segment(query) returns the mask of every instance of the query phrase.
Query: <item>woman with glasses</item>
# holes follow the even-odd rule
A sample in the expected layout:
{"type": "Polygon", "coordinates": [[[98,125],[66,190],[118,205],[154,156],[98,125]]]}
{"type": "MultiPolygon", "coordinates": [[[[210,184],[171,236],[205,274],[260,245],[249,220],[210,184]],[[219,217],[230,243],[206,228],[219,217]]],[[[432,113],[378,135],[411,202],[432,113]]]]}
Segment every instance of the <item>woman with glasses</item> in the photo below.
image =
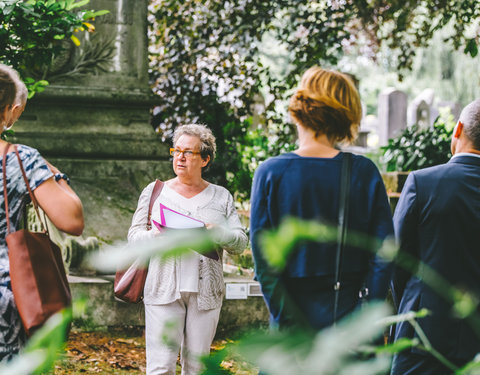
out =
{"type": "MultiPolygon", "coordinates": [[[[206,126],[193,124],[177,127],[173,137],[173,148],[169,151],[173,158],[173,169],[176,177],[165,182],[164,186],[152,209],[152,221],[160,222],[160,209],[164,209],[187,216],[208,229],[216,229],[212,233],[219,249],[216,256],[206,257],[192,250],[187,254],[180,257],[159,260],[154,258],[150,261],[144,293],[146,338],[147,374],[175,374],[179,349],[183,374],[197,374],[201,372],[201,367],[198,357],[209,353],[211,344],[215,334],[224,294],[222,249],[233,254],[241,253],[246,247],[248,239],[237,215],[232,195],[224,188],[204,180],[202,174],[214,160],[216,149],[215,138],[210,130],[206,126]]],[[[161,232],[154,224],[151,230],[146,229],[149,203],[155,183],[151,182],[141,194],[128,236],[129,242],[161,236],[161,232]]]]}
{"type": "Polygon", "coordinates": [[[263,231],[277,228],[286,217],[295,217],[303,220],[314,221],[331,226],[335,229],[339,214],[342,162],[347,155],[337,148],[338,143],[352,140],[359,125],[362,111],[359,95],[351,79],[340,72],[313,67],[305,71],[298,89],[290,99],[289,112],[298,132],[298,150],[266,160],[255,172],[251,196],[250,232],[255,263],[255,272],[270,311],[272,323],[282,328],[296,326],[319,330],[332,324],[336,318],[342,318],[359,305],[359,292],[365,282],[371,299],[385,299],[390,278],[390,266],[374,255],[385,237],[393,234],[392,218],[386,191],[379,171],[369,159],[359,155],[352,155],[349,196],[348,233],[358,233],[369,239],[360,246],[345,246],[341,261],[339,299],[335,310],[336,264],[337,244],[333,242],[299,241],[290,255],[285,269],[280,272],[269,267],[263,252],[260,239],[263,231]]]}

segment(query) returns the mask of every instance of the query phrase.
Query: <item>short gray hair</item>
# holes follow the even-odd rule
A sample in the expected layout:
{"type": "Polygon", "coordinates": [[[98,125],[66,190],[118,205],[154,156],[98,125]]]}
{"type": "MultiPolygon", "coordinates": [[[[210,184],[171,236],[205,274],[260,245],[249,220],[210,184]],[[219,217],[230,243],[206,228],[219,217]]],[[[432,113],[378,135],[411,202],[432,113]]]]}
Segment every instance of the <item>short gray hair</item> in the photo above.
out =
{"type": "Polygon", "coordinates": [[[17,89],[15,100],[15,104],[21,106],[25,106],[27,101],[28,95],[28,90],[26,86],[22,80],[18,79],[19,80],[15,80],[16,89],[17,89]]]}
{"type": "Polygon", "coordinates": [[[464,132],[467,137],[473,144],[476,150],[480,150],[480,99],[476,99],[476,100],[468,104],[462,111],[460,115],[459,121],[464,125],[464,132]]]}
{"type": "MultiPolygon", "coordinates": [[[[15,103],[16,93],[17,89],[14,76],[12,74],[13,69],[6,65],[0,63],[0,111],[0,116],[6,107],[11,105],[15,103]]],[[[1,122],[5,119],[0,119],[1,122]]]]}
{"type": "Polygon", "coordinates": [[[27,104],[28,92],[27,87],[20,77],[17,71],[10,66],[2,64],[2,69],[8,73],[15,83],[16,94],[15,95],[15,99],[13,103],[15,105],[23,106],[27,104]]]}
{"type": "Polygon", "coordinates": [[[210,129],[206,125],[200,124],[188,124],[186,125],[182,125],[176,128],[173,135],[173,145],[175,146],[180,136],[185,135],[194,136],[199,138],[201,142],[201,146],[200,151],[202,159],[206,159],[210,155],[210,161],[207,166],[208,167],[213,161],[215,157],[216,153],[216,141],[215,137],[210,129]]]}
{"type": "Polygon", "coordinates": [[[15,98],[13,104],[15,105],[22,106],[26,105],[27,100],[28,96],[28,90],[25,84],[21,79],[19,74],[16,70],[9,66],[2,64],[1,68],[10,75],[13,80],[15,84],[16,92],[15,98]]]}

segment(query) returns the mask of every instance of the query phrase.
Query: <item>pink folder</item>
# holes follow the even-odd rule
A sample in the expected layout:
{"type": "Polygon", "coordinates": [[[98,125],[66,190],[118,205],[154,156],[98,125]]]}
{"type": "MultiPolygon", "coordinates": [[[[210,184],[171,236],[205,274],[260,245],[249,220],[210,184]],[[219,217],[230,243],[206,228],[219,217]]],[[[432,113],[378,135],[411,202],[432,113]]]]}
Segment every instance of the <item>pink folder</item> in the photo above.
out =
{"type": "MultiPolygon", "coordinates": [[[[153,224],[161,231],[165,228],[172,229],[181,229],[204,228],[205,224],[201,221],[188,216],[171,209],[164,205],[160,203],[160,223],[153,219],[152,220],[153,224]]],[[[205,256],[215,260],[219,260],[218,252],[214,250],[207,253],[201,253],[205,256]]]]}

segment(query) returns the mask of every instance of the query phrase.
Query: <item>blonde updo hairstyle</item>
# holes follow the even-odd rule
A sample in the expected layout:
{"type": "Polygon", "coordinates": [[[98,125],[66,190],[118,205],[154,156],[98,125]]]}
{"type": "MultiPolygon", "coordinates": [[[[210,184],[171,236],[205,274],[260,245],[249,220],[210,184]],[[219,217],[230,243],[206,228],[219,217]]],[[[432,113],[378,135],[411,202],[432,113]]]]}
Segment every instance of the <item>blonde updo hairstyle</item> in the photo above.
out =
{"type": "Polygon", "coordinates": [[[319,67],[312,67],[303,74],[299,87],[291,98],[289,106],[289,112],[294,122],[306,128],[312,129],[315,133],[315,137],[325,134],[330,141],[334,143],[344,141],[351,142],[355,137],[361,119],[362,113],[360,98],[357,90],[351,78],[344,74],[336,71],[323,69],[319,67]]]}
{"type": "Polygon", "coordinates": [[[174,148],[178,140],[182,135],[186,135],[198,137],[201,141],[200,152],[202,159],[204,160],[210,155],[210,161],[204,168],[206,171],[213,161],[215,157],[216,153],[216,139],[211,130],[206,125],[200,124],[188,124],[186,125],[182,125],[176,128],[173,135],[173,142],[174,148]]]}

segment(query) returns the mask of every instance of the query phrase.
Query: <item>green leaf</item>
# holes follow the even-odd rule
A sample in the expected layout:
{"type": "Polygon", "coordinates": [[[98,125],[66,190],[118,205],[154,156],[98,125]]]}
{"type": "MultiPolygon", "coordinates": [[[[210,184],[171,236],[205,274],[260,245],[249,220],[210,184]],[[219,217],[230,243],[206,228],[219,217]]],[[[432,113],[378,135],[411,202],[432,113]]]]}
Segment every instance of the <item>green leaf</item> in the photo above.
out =
{"type": "Polygon", "coordinates": [[[72,319],[72,309],[68,308],[63,310],[49,318],[45,324],[29,339],[26,346],[22,351],[20,355],[10,362],[0,367],[0,373],[5,374],[41,374],[49,371],[58,357],[60,352],[63,348],[66,340],[68,327],[72,319]]]}
{"type": "Polygon", "coordinates": [[[80,7],[87,5],[90,1],[91,0],[82,0],[76,3],[72,3],[68,5],[67,10],[69,10],[80,7]]]}
{"type": "Polygon", "coordinates": [[[285,375],[300,374],[304,375],[329,374],[373,374],[382,373],[379,369],[386,371],[390,365],[390,357],[386,355],[378,356],[367,362],[358,355],[358,348],[371,342],[383,332],[382,326],[376,323],[391,310],[385,303],[373,303],[342,320],[334,327],[327,328],[319,332],[305,331],[293,328],[289,330],[273,331],[266,333],[254,333],[244,338],[232,349],[268,373],[278,375],[285,375]],[[372,367],[367,371],[358,371],[365,366],[372,367]],[[371,370],[375,367],[376,371],[371,370]]]}
{"type": "Polygon", "coordinates": [[[81,45],[81,44],[80,40],[76,37],[77,36],[71,35],[71,37],[70,37],[73,42],[77,47],[81,45]]]}
{"type": "Polygon", "coordinates": [[[473,360],[457,371],[456,371],[454,375],[478,375],[480,371],[471,371],[480,368],[480,355],[477,354],[473,360]]]}
{"type": "Polygon", "coordinates": [[[87,20],[100,16],[110,13],[110,11],[106,10],[101,10],[97,11],[86,11],[82,18],[83,20],[87,20]]]}
{"type": "Polygon", "coordinates": [[[406,338],[400,338],[393,343],[380,347],[376,348],[376,352],[377,354],[388,353],[393,354],[398,353],[406,349],[414,347],[419,345],[420,341],[416,338],[412,339],[406,338]]]}
{"type": "Polygon", "coordinates": [[[416,312],[414,311],[410,311],[406,313],[386,317],[380,321],[380,324],[387,326],[401,322],[407,321],[411,321],[416,319],[423,318],[429,315],[430,315],[430,311],[424,308],[416,312]]]}
{"type": "Polygon", "coordinates": [[[298,241],[305,240],[309,240],[325,242],[330,242],[336,239],[337,228],[330,227],[311,221],[306,221],[293,218],[286,218],[280,225],[278,229],[271,231],[267,231],[262,234],[260,239],[265,258],[270,265],[278,270],[282,270],[286,265],[290,255],[298,241]]]}
{"type": "Polygon", "coordinates": [[[15,134],[14,130],[10,129],[6,130],[5,130],[1,133],[0,138],[5,141],[8,141],[9,138],[14,136],[15,134]]]}
{"type": "Polygon", "coordinates": [[[473,57],[476,57],[478,53],[478,46],[476,41],[475,38],[473,38],[468,41],[464,51],[465,54],[470,54],[472,58],[473,57]]]}
{"type": "Polygon", "coordinates": [[[138,260],[142,264],[147,263],[152,256],[157,256],[163,258],[182,255],[191,251],[192,248],[199,253],[209,252],[214,248],[213,239],[217,235],[214,229],[210,230],[200,229],[186,229],[181,231],[166,230],[160,243],[157,238],[136,243],[134,248],[124,244],[113,246],[101,253],[92,254],[89,258],[90,264],[97,269],[107,271],[114,271],[118,269],[124,269],[133,263],[138,260]],[[125,250],[128,246],[128,251],[125,250]]]}

